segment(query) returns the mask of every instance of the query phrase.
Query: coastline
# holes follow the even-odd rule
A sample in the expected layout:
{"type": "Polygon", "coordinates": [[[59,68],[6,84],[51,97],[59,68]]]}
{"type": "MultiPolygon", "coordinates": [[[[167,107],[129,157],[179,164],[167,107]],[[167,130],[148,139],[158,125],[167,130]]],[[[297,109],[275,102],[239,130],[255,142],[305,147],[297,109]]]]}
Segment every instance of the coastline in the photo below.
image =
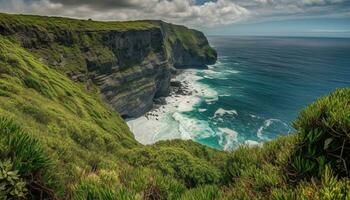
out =
{"type": "Polygon", "coordinates": [[[131,131],[134,135],[136,140],[143,144],[152,144],[160,140],[179,139],[187,140],[195,138],[194,132],[187,129],[196,127],[190,124],[184,124],[184,122],[191,123],[190,119],[186,117],[183,113],[192,111],[196,105],[205,99],[209,99],[213,100],[217,99],[217,93],[211,90],[197,81],[203,78],[197,76],[198,69],[179,69],[171,80],[169,96],[160,98],[154,100],[154,108],[140,117],[132,119],[127,119],[126,121],[131,131]]]}

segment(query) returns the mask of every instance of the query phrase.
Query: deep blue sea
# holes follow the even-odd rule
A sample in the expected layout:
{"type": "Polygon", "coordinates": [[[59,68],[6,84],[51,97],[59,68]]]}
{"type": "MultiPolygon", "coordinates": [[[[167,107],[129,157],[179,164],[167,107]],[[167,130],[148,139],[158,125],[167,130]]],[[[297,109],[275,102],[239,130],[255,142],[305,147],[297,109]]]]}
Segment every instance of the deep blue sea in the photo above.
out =
{"type": "Polygon", "coordinates": [[[197,92],[195,101],[185,100],[188,104],[183,110],[183,103],[176,106],[177,110],[171,109],[163,111],[164,115],[160,120],[161,124],[153,124],[159,129],[153,139],[158,140],[176,138],[191,139],[215,148],[228,150],[236,148],[239,144],[258,144],[275,138],[280,135],[285,135],[293,132],[292,123],[300,111],[318,98],[328,94],[337,88],[350,87],[350,39],[318,38],[257,37],[209,37],[210,44],[218,51],[218,62],[207,70],[195,70],[185,76],[187,81],[192,82],[192,87],[202,92],[197,92]]]}
{"type": "MultiPolygon", "coordinates": [[[[204,72],[198,72],[199,76],[203,77],[200,82],[217,91],[218,95],[217,101],[209,102],[203,101],[195,106],[199,108],[185,114],[193,118],[208,120],[210,128],[217,131],[219,127],[231,129],[237,133],[237,143],[243,143],[248,140],[259,142],[269,140],[293,131],[291,124],[303,108],[320,97],[326,95],[337,88],[350,86],[350,39],[318,38],[257,37],[209,37],[210,44],[217,50],[219,56],[216,64],[210,68],[214,73],[208,74],[204,72]],[[225,113],[213,118],[214,114],[220,108],[226,110],[234,110],[235,114],[225,113]],[[198,112],[198,109],[206,109],[206,112],[198,112]]],[[[213,135],[213,137],[203,138],[198,137],[197,141],[218,148],[223,148],[218,135],[213,135]]]]}

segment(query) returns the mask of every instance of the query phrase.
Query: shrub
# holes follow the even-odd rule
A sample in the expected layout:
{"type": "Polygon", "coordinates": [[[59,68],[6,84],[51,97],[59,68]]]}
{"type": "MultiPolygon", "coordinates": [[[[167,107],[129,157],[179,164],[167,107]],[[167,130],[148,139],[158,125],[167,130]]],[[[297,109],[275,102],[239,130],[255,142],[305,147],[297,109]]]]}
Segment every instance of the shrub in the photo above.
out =
{"type": "MultiPolygon", "coordinates": [[[[53,197],[54,195],[53,191],[46,186],[44,182],[44,176],[48,175],[46,170],[49,168],[50,162],[44,153],[44,151],[40,144],[27,133],[23,132],[21,128],[11,120],[0,116],[0,124],[1,162],[6,163],[2,165],[4,169],[3,174],[8,175],[13,175],[11,179],[15,180],[24,180],[28,189],[29,196],[35,196],[39,194],[45,197],[53,197]],[[9,170],[10,168],[7,162],[9,160],[11,161],[12,171],[9,170]],[[22,179],[18,178],[22,176],[22,179]]],[[[24,182],[20,181],[12,187],[19,187],[15,190],[19,193],[25,191],[24,186],[24,182]]],[[[12,195],[7,189],[6,194],[8,197],[12,195]]]]}
{"type": "Polygon", "coordinates": [[[144,196],[143,199],[146,200],[163,200],[167,199],[167,197],[165,193],[166,192],[163,192],[160,187],[154,184],[150,184],[144,192],[144,196]]]}
{"type": "Polygon", "coordinates": [[[204,160],[195,157],[186,151],[180,148],[170,147],[163,147],[156,149],[146,147],[144,148],[136,149],[128,152],[125,155],[126,160],[132,165],[137,166],[142,166],[157,169],[163,173],[163,175],[167,175],[172,176],[180,180],[184,181],[187,187],[194,187],[199,185],[215,183],[219,183],[222,177],[219,171],[209,163],[204,160]]]}
{"type": "Polygon", "coordinates": [[[117,200],[116,195],[113,191],[113,190],[100,183],[99,180],[94,180],[93,178],[89,177],[88,178],[81,181],[78,185],[74,187],[74,191],[73,198],[71,199],[78,200],[117,200]]]}
{"type": "Polygon", "coordinates": [[[349,177],[350,173],[350,144],[350,88],[339,89],[330,95],[320,99],[306,108],[295,121],[294,126],[297,131],[298,137],[298,145],[290,159],[290,164],[288,168],[290,178],[295,181],[313,176],[320,176],[323,172],[327,164],[330,164],[335,173],[342,177],[346,176],[349,177]]]}
{"type": "Polygon", "coordinates": [[[10,162],[12,161],[0,161],[0,199],[24,199],[27,193],[26,184],[24,180],[19,177],[18,171],[17,170],[13,170],[13,163],[10,162]]]}
{"type": "Polygon", "coordinates": [[[210,200],[221,199],[220,191],[218,187],[214,185],[205,185],[207,186],[202,186],[197,188],[186,191],[182,197],[180,198],[183,200],[210,200]]]}

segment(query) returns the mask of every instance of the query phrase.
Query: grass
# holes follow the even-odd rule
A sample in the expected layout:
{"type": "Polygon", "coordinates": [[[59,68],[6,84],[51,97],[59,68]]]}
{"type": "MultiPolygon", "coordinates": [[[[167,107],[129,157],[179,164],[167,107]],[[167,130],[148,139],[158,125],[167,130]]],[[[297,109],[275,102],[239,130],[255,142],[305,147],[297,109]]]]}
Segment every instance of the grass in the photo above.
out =
{"type": "MultiPolygon", "coordinates": [[[[0,94],[0,100],[1,104],[0,115],[7,120],[15,120],[17,124],[21,124],[24,131],[28,131],[39,141],[44,144],[48,152],[61,170],[63,182],[69,182],[74,178],[79,176],[77,168],[85,169],[91,167],[90,164],[93,158],[99,162],[110,162],[110,160],[117,160],[115,154],[127,147],[137,146],[138,144],[134,139],[128,128],[119,115],[111,111],[102,103],[97,94],[88,92],[82,85],[77,84],[70,80],[60,73],[47,67],[32,55],[20,47],[1,36],[0,41],[0,65],[2,70],[0,74],[1,83],[0,94]]],[[[27,138],[22,137],[19,139],[11,139],[14,143],[20,145],[15,148],[29,156],[35,153],[36,147],[30,148],[33,142],[27,138]]],[[[24,168],[19,165],[15,165],[17,170],[21,171],[24,168]]],[[[42,166],[35,163],[32,167],[42,168],[42,166]]],[[[6,132],[13,132],[17,131],[12,128],[6,132]]],[[[13,149],[10,142],[8,148],[13,149]]]]}
{"type": "Polygon", "coordinates": [[[207,42],[206,38],[203,33],[198,31],[189,29],[183,26],[172,25],[172,26],[167,25],[163,25],[164,29],[168,32],[168,39],[169,45],[173,45],[178,41],[182,44],[183,48],[188,51],[190,55],[194,56],[198,56],[205,60],[205,59],[209,58],[213,59],[217,57],[215,50],[214,50],[208,45],[207,44],[206,46],[207,42]]]}
{"type": "Polygon", "coordinates": [[[57,31],[57,29],[65,30],[88,31],[107,31],[112,30],[123,31],[138,30],[142,30],[159,27],[156,23],[145,21],[138,21],[116,22],[102,22],[90,20],[80,20],[61,17],[47,17],[32,15],[16,15],[1,13],[0,16],[0,24],[7,25],[11,27],[22,26],[37,26],[43,31],[57,31]]]}

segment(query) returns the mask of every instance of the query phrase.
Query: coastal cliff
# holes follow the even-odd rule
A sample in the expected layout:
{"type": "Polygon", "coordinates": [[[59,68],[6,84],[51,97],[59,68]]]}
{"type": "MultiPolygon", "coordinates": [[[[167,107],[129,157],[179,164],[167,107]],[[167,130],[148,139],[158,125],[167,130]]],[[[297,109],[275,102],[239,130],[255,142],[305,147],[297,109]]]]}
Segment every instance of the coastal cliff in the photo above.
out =
{"type": "Polygon", "coordinates": [[[168,95],[171,75],[175,68],[202,68],[209,64],[216,63],[216,52],[210,47],[204,33],[181,26],[170,24],[160,21],[109,22],[99,22],[67,19],[63,24],[62,19],[54,17],[44,18],[37,16],[33,16],[29,19],[24,15],[17,16],[2,14],[0,22],[0,34],[11,38],[15,38],[24,48],[29,50],[49,66],[61,71],[75,81],[84,82],[89,89],[97,87],[103,99],[107,103],[124,118],[137,117],[150,110],[153,106],[153,99],[168,95]]]}
{"type": "Polygon", "coordinates": [[[125,122],[118,113],[110,109],[118,99],[124,103],[114,107],[115,111],[122,108],[123,116],[138,114],[134,107],[139,101],[144,104],[141,109],[147,110],[147,100],[167,94],[169,81],[173,67],[202,66],[214,62],[216,55],[199,32],[157,21],[148,22],[112,22],[106,23],[59,18],[0,14],[0,199],[63,199],[126,200],[135,199],[156,200],[259,199],[350,199],[349,186],[350,153],[349,144],[350,88],[342,88],[318,100],[302,111],[294,124],[295,133],[254,147],[242,146],[234,151],[220,151],[192,141],[177,140],[160,142],[145,146],[136,141],[125,122]],[[130,108],[130,112],[122,106],[130,108]]]}

